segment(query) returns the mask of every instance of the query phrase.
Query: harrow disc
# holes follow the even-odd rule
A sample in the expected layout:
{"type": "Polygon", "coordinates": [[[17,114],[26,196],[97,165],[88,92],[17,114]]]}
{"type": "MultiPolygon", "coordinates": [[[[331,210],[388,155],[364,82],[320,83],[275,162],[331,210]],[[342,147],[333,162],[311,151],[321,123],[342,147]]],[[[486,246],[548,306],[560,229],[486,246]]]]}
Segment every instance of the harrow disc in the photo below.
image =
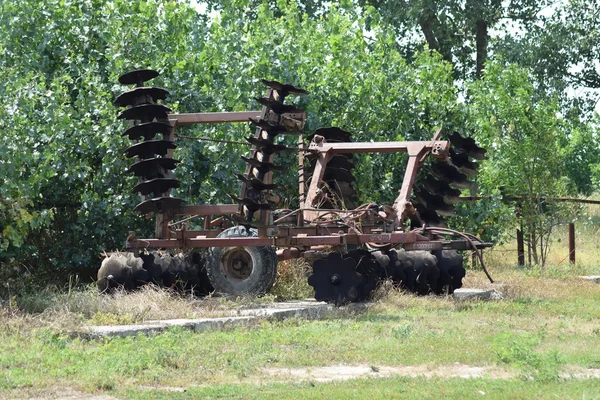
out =
{"type": "Polygon", "coordinates": [[[135,125],[127,129],[121,136],[128,136],[130,140],[138,140],[143,137],[145,141],[146,140],[151,140],[158,134],[162,134],[164,138],[168,138],[173,128],[169,123],[163,122],[158,122],[156,121],[152,122],[148,122],[135,125]]]}
{"type": "Polygon", "coordinates": [[[249,178],[241,174],[236,174],[237,178],[244,183],[249,186],[249,187],[258,191],[269,190],[273,190],[278,189],[284,186],[277,184],[264,184],[261,180],[254,178],[249,178]]]}
{"type": "Polygon", "coordinates": [[[256,99],[260,104],[270,109],[274,112],[278,114],[289,113],[297,113],[305,111],[294,106],[295,105],[284,104],[279,101],[269,99],[265,97],[257,98],[256,99]]]}
{"type": "Polygon", "coordinates": [[[478,170],[479,164],[476,162],[470,161],[469,156],[466,152],[460,151],[462,152],[457,152],[451,148],[449,153],[452,164],[456,166],[460,171],[467,175],[478,175],[478,170]]]}
{"type": "Polygon", "coordinates": [[[369,297],[373,290],[375,290],[381,281],[384,275],[384,270],[378,261],[372,257],[370,252],[363,250],[355,250],[348,253],[348,255],[354,259],[357,263],[355,270],[362,275],[364,279],[362,284],[358,286],[358,292],[357,301],[364,301],[369,297]]]}
{"type": "Polygon", "coordinates": [[[172,110],[167,107],[161,104],[143,104],[134,106],[123,111],[116,119],[137,120],[142,121],[142,123],[146,122],[150,122],[155,119],[165,121],[168,117],[168,113],[172,110]]]}
{"type": "Polygon", "coordinates": [[[147,104],[154,101],[158,100],[162,100],[166,99],[167,95],[169,94],[167,90],[161,88],[153,87],[137,87],[119,95],[115,101],[116,105],[123,107],[130,105],[135,106],[141,104],[147,104]]]}
{"type": "Polygon", "coordinates": [[[320,128],[310,135],[308,135],[306,139],[311,142],[315,135],[319,135],[325,137],[328,142],[350,142],[351,138],[350,133],[338,127],[327,127],[323,128],[320,128]]]}
{"type": "Polygon", "coordinates": [[[175,169],[180,160],[175,160],[170,158],[160,157],[155,157],[141,160],[133,164],[126,172],[133,172],[137,176],[142,176],[147,178],[164,177],[168,177],[166,172],[175,169]]]}
{"type": "Polygon", "coordinates": [[[280,97],[280,98],[284,98],[291,94],[300,95],[304,95],[308,94],[308,91],[294,86],[289,84],[283,84],[279,82],[262,79],[262,83],[271,88],[277,91],[280,97]]]}
{"type": "Polygon", "coordinates": [[[259,139],[251,137],[245,138],[249,143],[265,153],[272,154],[276,152],[284,151],[288,149],[288,147],[284,145],[279,144],[275,144],[269,140],[263,139],[259,139]]]}
{"type": "Polygon", "coordinates": [[[452,188],[446,181],[440,180],[435,178],[431,175],[427,175],[420,183],[423,187],[427,191],[432,194],[438,194],[442,196],[447,203],[454,204],[459,201],[460,194],[460,190],[452,188]]]}
{"type": "Polygon", "coordinates": [[[146,159],[154,157],[156,155],[165,156],[169,150],[175,149],[177,147],[172,141],[168,140],[146,140],[133,145],[129,147],[126,151],[126,157],[131,158],[137,156],[141,159],[146,159]]]}
{"type": "Polygon", "coordinates": [[[471,157],[478,160],[482,160],[486,159],[486,150],[478,146],[473,138],[466,138],[461,135],[457,132],[453,132],[452,134],[448,135],[448,137],[452,145],[464,151],[471,157]]]}
{"type": "Polygon", "coordinates": [[[315,290],[315,300],[333,303],[338,306],[357,300],[360,295],[360,291],[359,287],[364,284],[364,276],[355,270],[357,263],[351,256],[343,257],[338,253],[330,253],[327,258],[316,260],[313,265],[313,273],[308,277],[308,282],[315,290]]]}
{"type": "Polygon", "coordinates": [[[143,69],[133,70],[122,75],[118,79],[119,83],[126,85],[130,85],[134,84],[139,87],[143,86],[143,83],[156,77],[160,75],[156,70],[143,69]]]}
{"type": "Polygon", "coordinates": [[[426,190],[422,190],[417,187],[414,188],[414,193],[416,200],[425,206],[429,208],[433,208],[438,215],[445,216],[455,216],[454,207],[446,202],[443,196],[439,194],[432,194],[426,190]]]}
{"type": "Polygon", "coordinates": [[[143,195],[156,194],[161,195],[159,194],[164,193],[170,189],[177,188],[180,186],[179,180],[170,178],[157,178],[141,182],[136,185],[133,190],[134,192],[138,192],[143,195]]]}
{"type": "Polygon", "coordinates": [[[270,134],[277,134],[283,132],[287,130],[286,126],[278,124],[275,124],[263,119],[259,119],[249,118],[250,122],[254,125],[269,133],[270,134]]]}
{"type": "Polygon", "coordinates": [[[437,285],[434,291],[437,295],[443,293],[452,294],[454,290],[462,287],[462,279],[466,276],[466,271],[463,265],[463,257],[454,250],[433,251],[433,255],[437,258],[437,263],[440,273],[437,285]]]}
{"type": "Polygon", "coordinates": [[[155,197],[143,201],[134,207],[134,211],[137,211],[143,214],[156,213],[165,213],[170,211],[179,209],[182,206],[183,200],[178,198],[172,197],[155,197]]]}

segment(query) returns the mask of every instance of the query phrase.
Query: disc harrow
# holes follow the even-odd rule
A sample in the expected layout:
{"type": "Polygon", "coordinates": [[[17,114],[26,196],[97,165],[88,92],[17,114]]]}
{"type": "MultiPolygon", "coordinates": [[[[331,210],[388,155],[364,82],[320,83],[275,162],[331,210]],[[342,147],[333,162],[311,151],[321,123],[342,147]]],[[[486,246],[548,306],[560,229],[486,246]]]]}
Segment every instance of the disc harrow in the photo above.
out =
{"type": "Polygon", "coordinates": [[[271,191],[281,187],[272,183],[272,171],[282,171],[284,168],[273,163],[274,154],[286,150],[286,146],[275,143],[276,137],[281,134],[297,133],[303,129],[303,124],[289,124],[289,114],[303,114],[304,111],[291,104],[284,104],[285,98],[290,95],[306,95],[307,91],[288,84],[283,84],[275,81],[261,80],[269,88],[267,96],[255,99],[263,106],[260,118],[250,118],[249,121],[256,127],[255,136],[246,139],[252,146],[251,157],[241,157],[248,165],[244,175],[236,175],[242,183],[242,188],[239,197],[229,196],[241,206],[239,212],[245,217],[240,223],[247,227],[262,227],[269,222],[269,212],[276,203],[277,196],[272,196],[271,191]],[[257,211],[262,212],[258,222],[254,216],[257,211]]]}
{"type": "MultiPolygon", "coordinates": [[[[454,206],[460,199],[461,190],[474,187],[472,180],[478,173],[479,161],[485,159],[485,150],[477,146],[474,140],[453,132],[441,140],[442,130],[437,131],[431,140],[400,142],[353,142],[350,133],[338,127],[319,128],[304,139],[302,133],[307,114],[296,105],[286,103],[286,97],[309,94],[305,89],[275,81],[261,80],[268,88],[265,96],[256,99],[262,108],[256,111],[174,114],[162,102],[168,98],[167,90],[143,85],[159,75],[153,70],[135,70],[120,76],[119,83],[136,86],[116,98],[116,105],[125,108],[117,118],[131,121],[123,135],[134,142],[125,152],[126,157],[136,159],[127,171],[139,178],[133,190],[141,195],[143,201],[134,208],[143,214],[156,213],[155,238],[139,239],[130,233],[125,246],[133,253],[106,262],[99,273],[99,286],[104,292],[119,285],[132,289],[148,282],[198,293],[216,292],[233,296],[262,295],[271,288],[277,276],[277,262],[284,259],[304,257],[315,261],[308,283],[315,289],[315,299],[340,305],[368,299],[383,281],[390,280],[396,286],[419,295],[451,293],[462,285],[465,271],[460,250],[478,251],[491,245],[472,236],[447,229],[444,218],[454,215],[454,206]],[[249,122],[254,128],[254,135],[244,138],[251,151],[241,159],[246,163],[245,173],[235,174],[242,186],[239,195],[230,195],[233,204],[184,205],[183,200],[170,195],[181,183],[173,174],[180,161],[173,158],[175,129],[179,124],[249,122]],[[353,153],[404,152],[408,155],[403,184],[393,205],[360,204],[353,184],[356,180],[353,153]],[[299,209],[276,209],[281,200],[274,192],[283,187],[273,181],[273,173],[284,169],[274,161],[275,155],[292,150],[277,139],[286,134],[298,135],[299,187],[299,209]],[[208,249],[203,253],[187,251],[199,248],[208,249]],[[405,229],[408,218],[412,228],[405,229]],[[204,221],[190,224],[200,217],[204,221]],[[421,170],[421,179],[414,183],[421,170]]],[[[245,145],[238,140],[227,143],[245,145]]]]}
{"type": "Polygon", "coordinates": [[[144,214],[155,213],[170,213],[182,206],[183,200],[169,195],[171,190],[179,187],[180,181],[174,177],[172,172],[180,161],[170,158],[171,153],[176,147],[171,137],[172,127],[168,119],[168,114],[171,110],[163,104],[157,104],[158,100],[165,100],[169,93],[164,89],[144,86],[145,82],[159,76],[157,71],[144,69],[131,71],[119,77],[119,83],[126,85],[136,85],[136,87],[118,96],[115,102],[119,107],[127,107],[117,118],[130,121],[131,126],[123,135],[136,142],[126,150],[126,156],[137,160],[127,171],[138,177],[138,183],[133,190],[140,193],[142,200],[134,209],[144,214]],[[162,135],[162,139],[155,140],[156,135],[162,135]]]}

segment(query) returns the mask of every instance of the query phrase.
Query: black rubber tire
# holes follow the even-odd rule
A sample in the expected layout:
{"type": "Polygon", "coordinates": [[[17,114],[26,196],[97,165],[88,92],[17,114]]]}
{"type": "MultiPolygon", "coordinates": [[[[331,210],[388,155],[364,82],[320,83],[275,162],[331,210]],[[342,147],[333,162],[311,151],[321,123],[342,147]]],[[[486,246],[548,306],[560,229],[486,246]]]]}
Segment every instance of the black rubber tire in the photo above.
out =
{"type": "MultiPolygon", "coordinates": [[[[236,247],[214,247],[210,249],[206,271],[211,284],[217,293],[239,296],[258,296],[264,294],[274,285],[277,273],[277,258],[276,253],[272,247],[264,246],[238,246],[236,247]]],[[[258,237],[256,229],[248,229],[242,226],[236,226],[222,232],[216,237],[221,238],[235,238],[258,237]]]]}

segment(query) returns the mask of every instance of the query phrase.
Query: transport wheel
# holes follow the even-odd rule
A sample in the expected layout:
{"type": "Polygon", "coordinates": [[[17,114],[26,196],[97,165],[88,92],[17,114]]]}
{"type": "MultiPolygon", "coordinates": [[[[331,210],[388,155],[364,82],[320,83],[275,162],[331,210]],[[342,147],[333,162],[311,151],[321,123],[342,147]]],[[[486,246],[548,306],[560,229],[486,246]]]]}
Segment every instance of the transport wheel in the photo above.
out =
{"type": "MultiPolygon", "coordinates": [[[[277,257],[273,248],[266,246],[232,246],[230,247],[214,247],[210,249],[208,262],[206,266],[207,275],[216,292],[236,296],[258,296],[267,292],[274,284],[277,272],[277,257]]],[[[242,226],[236,226],[222,232],[216,237],[221,238],[241,238],[258,237],[256,229],[248,229],[242,226]]]]}

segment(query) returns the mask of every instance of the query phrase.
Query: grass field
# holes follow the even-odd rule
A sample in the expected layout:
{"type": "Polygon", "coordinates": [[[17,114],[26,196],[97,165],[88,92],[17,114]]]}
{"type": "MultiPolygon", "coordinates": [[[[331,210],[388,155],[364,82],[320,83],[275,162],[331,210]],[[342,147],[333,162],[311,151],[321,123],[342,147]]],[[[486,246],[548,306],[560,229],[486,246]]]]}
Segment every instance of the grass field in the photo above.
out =
{"type": "MultiPolygon", "coordinates": [[[[147,319],[225,315],[232,308],[249,306],[249,300],[234,302],[218,298],[202,299],[175,296],[162,291],[150,289],[130,295],[98,296],[93,289],[52,291],[13,298],[0,308],[0,398],[53,398],[60,397],[108,399],[168,398],[181,399],[386,399],[391,398],[600,399],[600,285],[581,280],[578,275],[600,273],[590,254],[597,244],[580,245],[582,253],[577,265],[553,264],[544,269],[514,267],[514,260],[506,256],[509,245],[487,252],[486,260],[496,283],[491,285],[480,270],[468,271],[465,287],[494,287],[503,293],[504,300],[485,302],[458,302],[446,297],[416,297],[384,286],[367,311],[359,314],[341,312],[338,316],[316,321],[293,319],[225,332],[196,333],[180,329],[172,329],[160,335],[86,341],[68,335],[67,331],[89,323],[128,323],[147,319]]],[[[565,241],[551,252],[551,259],[558,258],[565,241]]],[[[273,295],[261,301],[275,300],[273,295]]]]}

